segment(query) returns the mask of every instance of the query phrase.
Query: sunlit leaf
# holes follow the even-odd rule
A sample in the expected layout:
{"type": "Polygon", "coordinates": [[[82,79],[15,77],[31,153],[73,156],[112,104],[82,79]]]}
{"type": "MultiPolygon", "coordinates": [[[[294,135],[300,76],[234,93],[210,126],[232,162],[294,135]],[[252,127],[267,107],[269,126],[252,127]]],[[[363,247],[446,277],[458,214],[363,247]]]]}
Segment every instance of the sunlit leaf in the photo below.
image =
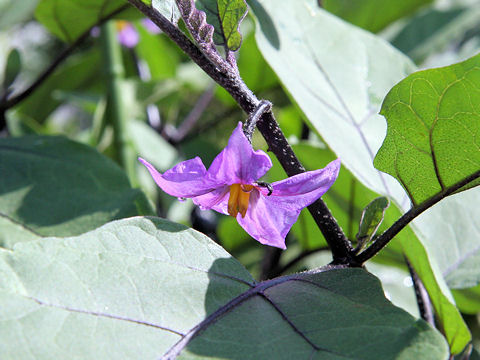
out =
{"type": "Polygon", "coordinates": [[[178,19],[180,18],[180,14],[176,5],[176,4],[175,0],[147,0],[151,3],[149,5],[160,12],[160,13],[173,23],[177,23],[178,19]]]}
{"type": "Polygon", "coordinates": [[[38,359],[67,358],[73,353],[79,359],[157,359],[166,353],[179,358],[244,359],[246,354],[254,354],[255,359],[329,359],[417,358],[436,360],[447,357],[448,351],[443,337],[423,321],[414,318],[385,299],[378,279],[361,269],[341,269],[299,274],[256,283],[241,265],[215,243],[200,233],[158,218],[135,218],[110,223],[98,229],[75,238],[49,238],[16,244],[13,251],[0,251],[0,313],[2,321],[0,342],[4,358],[24,358],[32,354],[38,359]],[[358,323],[366,331],[358,331],[358,323]]]}
{"type": "Polygon", "coordinates": [[[409,76],[394,87],[388,94],[383,104],[381,113],[386,117],[388,124],[387,135],[375,158],[375,167],[393,176],[403,185],[414,204],[420,204],[435,195],[446,191],[457,183],[477,173],[477,177],[460,189],[465,190],[480,184],[480,148],[477,140],[480,135],[480,90],[477,85],[480,80],[480,54],[466,61],[442,68],[417,72],[409,76]]]}
{"type": "Polygon", "coordinates": [[[246,15],[247,13],[247,6],[244,0],[196,0],[196,5],[198,9],[204,11],[207,16],[207,22],[215,28],[213,38],[215,44],[226,46],[225,47],[230,50],[235,51],[240,48],[242,41],[242,37],[239,31],[240,24],[246,15]]]}

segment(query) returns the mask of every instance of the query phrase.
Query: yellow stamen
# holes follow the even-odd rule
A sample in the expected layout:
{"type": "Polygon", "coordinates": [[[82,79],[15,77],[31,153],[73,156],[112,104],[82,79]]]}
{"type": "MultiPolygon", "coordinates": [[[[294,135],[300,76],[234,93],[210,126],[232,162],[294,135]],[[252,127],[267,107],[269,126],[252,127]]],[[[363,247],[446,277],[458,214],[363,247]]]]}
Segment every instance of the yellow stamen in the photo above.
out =
{"type": "Polygon", "coordinates": [[[228,204],[228,214],[235,218],[238,213],[238,199],[240,191],[240,184],[234,184],[230,186],[230,192],[228,204]]]}
{"type": "Polygon", "coordinates": [[[118,20],[116,21],[115,22],[116,28],[119,32],[123,30],[124,28],[128,26],[129,22],[124,20],[118,20]]]}
{"type": "Polygon", "coordinates": [[[246,214],[248,207],[250,194],[254,186],[252,185],[248,185],[234,184],[230,186],[230,194],[228,204],[228,212],[230,216],[236,217],[239,211],[243,219],[246,214]]]}

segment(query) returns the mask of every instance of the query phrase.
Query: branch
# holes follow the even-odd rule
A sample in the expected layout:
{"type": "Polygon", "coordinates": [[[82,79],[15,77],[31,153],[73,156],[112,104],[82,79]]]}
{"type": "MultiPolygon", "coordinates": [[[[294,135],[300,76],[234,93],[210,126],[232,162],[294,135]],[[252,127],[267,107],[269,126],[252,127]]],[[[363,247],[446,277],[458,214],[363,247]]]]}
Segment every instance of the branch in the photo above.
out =
{"type": "Polygon", "coordinates": [[[185,118],[181,124],[176,128],[174,127],[165,129],[166,136],[168,141],[172,142],[173,144],[177,144],[183,140],[189,133],[193,128],[205,111],[212,100],[214,96],[215,87],[213,82],[203,93],[197,101],[194,106],[190,112],[185,118]]]}
{"type": "MultiPolygon", "coordinates": [[[[181,48],[190,58],[216,82],[228,91],[241,108],[249,115],[257,109],[260,102],[239,76],[236,68],[226,61],[220,66],[212,62],[187,36],[160,13],[140,0],[127,0],[149,18],[181,48]]],[[[330,247],[332,252],[333,264],[354,264],[354,260],[351,254],[352,246],[323,200],[319,199],[308,208],[330,247]]],[[[266,111],[256,125],[269,146],[269,150],[273,152],[286,172],[288,176],[296,175],[305,171],[286,139],[274,117],[272,111],[266,111]]]]}
{"type": "MultiPolygon", "coordinates": [[[[30,86],[20,93],[15,96],[8,99],[4,102],[0,104],[0,111],[4,111],[16,105],[25,99],[39,87],[54,71],[75,49],[77,47],[87,39],[90,35],[91,28],[89,28],[72,43],[60,53],[44,71],[30,86]]],[[[102,25],[102,24],[130,7],[127,3],[101,19],[92,27],[102,25]]]]}
{"type": "Polygon", "coordinates": [[[421,318],[430,324],[434,328],[436,328],[434,319],[434,315],[429,295],[423,283],[407,258],[405,258],[412,280],[414,286],[417,303],[419,311],[421,318]]]}
{"type": "Polygon", "coordinates": [[[415,218],[428,209],[443,199],[480,177],[480,170],[476,172],[443,191],[438,193],[417,206],[412,208],[398,219],[394,224],[378,237],[376,241],[369,247],[366,250],[354,257],[357,263],[362,264],[377,254],[382,249],[404,228],[415,218]]]}

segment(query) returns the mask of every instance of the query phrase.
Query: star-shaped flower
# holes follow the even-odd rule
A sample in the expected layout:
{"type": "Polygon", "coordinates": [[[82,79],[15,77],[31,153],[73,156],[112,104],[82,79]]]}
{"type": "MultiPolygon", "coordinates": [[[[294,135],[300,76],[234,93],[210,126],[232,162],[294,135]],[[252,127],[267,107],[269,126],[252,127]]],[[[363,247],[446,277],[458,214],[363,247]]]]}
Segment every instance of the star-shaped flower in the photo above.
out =
{"type": "Polygon", "coordinates": [[[267,187],[262,183],[256,182],[273,166],[267,154],[260,150],[254,151],[242,130],[241,121],[233,132],[226,147],[213,161],[208,171],[199,157],[182,162],[161,175],[150,163],[139,157],[139,159],[147,168],[158,186],[167,193],[178,198],[192,198],[193,202],[202,209],[210,209],[235,217],[240,225],[254,238],[260,243],[285,249],[285,238],[288,232],[297,219],[302,209],[311,204],[323,195],[336,180],[341,165],[338,159],[330,163],[323,169],[302,173],[274,183],[267,187]]]}

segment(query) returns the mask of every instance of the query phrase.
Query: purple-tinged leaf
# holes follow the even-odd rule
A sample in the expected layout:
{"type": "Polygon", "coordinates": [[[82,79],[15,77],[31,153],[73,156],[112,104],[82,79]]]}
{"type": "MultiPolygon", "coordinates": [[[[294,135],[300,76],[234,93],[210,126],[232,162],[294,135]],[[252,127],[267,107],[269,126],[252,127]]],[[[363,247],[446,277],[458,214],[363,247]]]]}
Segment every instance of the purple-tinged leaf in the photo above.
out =
{"type": "Polygon", "coordinates": [[[214,27],[206,22],[206,16],[205,12],[198,10],[195,6],[194,0],[177,0],[177,5],[181,15],[185,23],[188,30],[196,42],[201,46],[203,50],[209,49],[214,49],[213,38],[214,27]]]}

